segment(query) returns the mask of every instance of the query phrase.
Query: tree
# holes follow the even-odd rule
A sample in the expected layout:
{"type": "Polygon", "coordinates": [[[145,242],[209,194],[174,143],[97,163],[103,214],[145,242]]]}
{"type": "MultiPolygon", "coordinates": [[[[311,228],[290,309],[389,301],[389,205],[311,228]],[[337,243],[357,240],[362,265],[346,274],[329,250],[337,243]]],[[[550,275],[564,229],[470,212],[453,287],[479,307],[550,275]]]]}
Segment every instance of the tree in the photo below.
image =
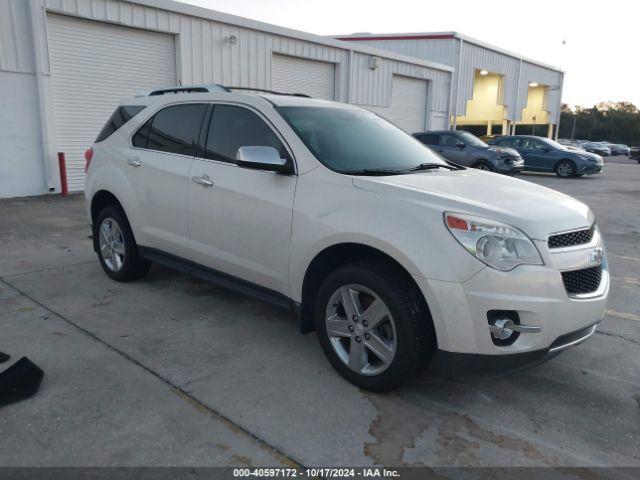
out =
{"type": "Polygon", "coordinates": [[[585,108],[578,106],[572,109],[566,104],[562,104],[559,137],[564,138],[572,138],[598,141],[604,140],[616,143],[640,144],[640,110],[631,102],[621,101],[623,102],[601,102],[590,108],[585,108]]]}

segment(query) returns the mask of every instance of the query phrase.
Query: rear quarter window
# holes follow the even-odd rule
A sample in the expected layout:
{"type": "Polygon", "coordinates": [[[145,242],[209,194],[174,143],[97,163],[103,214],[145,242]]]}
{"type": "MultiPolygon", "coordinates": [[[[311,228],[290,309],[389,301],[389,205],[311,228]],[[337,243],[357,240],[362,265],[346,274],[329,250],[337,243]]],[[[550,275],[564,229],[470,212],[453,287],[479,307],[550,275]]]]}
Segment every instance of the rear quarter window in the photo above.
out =
{"type": "Polygon", "coordinates": [[[132,118],[142,111],[146,107],[142,106],[119,106],[113,113],[99,133],[95,141],[96,143],[104,140],[108,138],[132,118]]]}
{"type": "Polygon", "coordinates": [[[145,146],[142,148],[170,153],[191,156],[196,154],[197,148],[196,144],[207,108],[207,104],[180,104],[163,108],[141,127],[132,140],[134,146],[145,146]]]}

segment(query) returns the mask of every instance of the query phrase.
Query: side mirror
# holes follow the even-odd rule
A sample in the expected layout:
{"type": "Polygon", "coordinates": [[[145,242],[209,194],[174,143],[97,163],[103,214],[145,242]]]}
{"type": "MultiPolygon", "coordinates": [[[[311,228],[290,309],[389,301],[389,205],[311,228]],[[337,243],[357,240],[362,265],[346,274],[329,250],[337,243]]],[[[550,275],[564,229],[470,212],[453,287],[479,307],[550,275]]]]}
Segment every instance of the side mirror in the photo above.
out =
{"type": "Polygon", "coordinates": [[[291,167],[287,164],[287,160],[280,158],[279,152],[275,148],[267,146],[244,146],[239,148],[236,157],[239,165],[243,167],[264,170],[275,171],[281,173],[291,173],[291,167]]]}
{"type": "Polygon", "coordinates": [[[463,149],[467,146],[463,143],[456,143],[456,147],[460,149],[463,149]]]}

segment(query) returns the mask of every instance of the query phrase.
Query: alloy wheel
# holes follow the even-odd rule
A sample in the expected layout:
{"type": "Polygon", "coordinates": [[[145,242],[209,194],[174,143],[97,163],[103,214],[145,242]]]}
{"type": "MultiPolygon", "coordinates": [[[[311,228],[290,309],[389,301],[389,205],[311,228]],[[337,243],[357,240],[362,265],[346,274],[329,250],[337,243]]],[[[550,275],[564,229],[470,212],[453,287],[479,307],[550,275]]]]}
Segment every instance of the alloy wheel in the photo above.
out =
{"type": "Polygon", "coordinates": [[[567,162],[562,162],[558,167],[557,172],[558,170],[558,175],[562,177],[567,177],[571,175],[573,170],[572,166],[567,162]]]}
{"type": "Polygon", "coordinates": [[[99,243],[100,253],[104,262],[109,269],[114,272],[120,271],[125,262],[125,248],[123,235],[119,225],[114,219],[107,217],[102,222],[99,229],[99,243]]]}
{"type": "Polygon", "coordinates": [[[362,285],[356,284],[349,284],[341,287],[332,294],[326,308],[325,324],[330,343],[334,351],[343,363],[356,373],[363,375],[374,376],[380,374],[388,368],[394,359],[397,348],[397,339],[395,323],[389,309],[382,299],[370,289],[362,285]]]}

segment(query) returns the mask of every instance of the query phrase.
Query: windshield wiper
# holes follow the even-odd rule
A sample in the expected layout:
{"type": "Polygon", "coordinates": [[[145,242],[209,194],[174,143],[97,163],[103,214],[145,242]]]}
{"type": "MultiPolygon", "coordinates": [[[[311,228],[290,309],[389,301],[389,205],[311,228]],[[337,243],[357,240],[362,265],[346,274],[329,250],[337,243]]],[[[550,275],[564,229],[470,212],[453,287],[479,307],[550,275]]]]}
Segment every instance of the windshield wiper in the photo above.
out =
{"type": "Polygon", "coordinates": [[[354,175],[366,175],[377,176],[396,175],[400,175],[411,172],[430,170],[439,168],[443,168],[451,170],[463,170],[464,167],[455,164],[423,163],[422,164],[412,167],[404,169],[387,169],[383,168],[343,171],[342,173],[354,175]]]}
{"type": "Polygon", "coordinates": [[[452,170],[460,170],[464,168],[455,164],[449,165],[450,164],[430,163],[423,163],[417,166],[404,170],[404,172],[420,171],[441,168],[452,170]]]}
{"type": "Polygon", "coordinates": [[[342,173],[354,175],[376,175],[380,176],[391,175],[396,175],[401,174],[405,172],[405,170],[397,170],[380,168],[378,169],[366,169],[343,171],[342,173]]]}

